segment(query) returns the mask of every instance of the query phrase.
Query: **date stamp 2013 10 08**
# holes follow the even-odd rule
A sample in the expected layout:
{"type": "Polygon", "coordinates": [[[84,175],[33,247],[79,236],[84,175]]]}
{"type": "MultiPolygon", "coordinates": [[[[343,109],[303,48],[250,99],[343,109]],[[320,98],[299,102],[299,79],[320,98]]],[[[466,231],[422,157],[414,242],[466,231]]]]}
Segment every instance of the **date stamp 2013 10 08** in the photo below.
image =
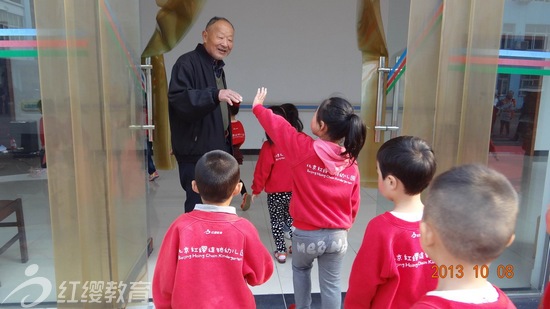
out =
{"type": "MultiPolygon", "coordinates": [[[[455,265],[431,265],[433,272],[431,276],[433,278],[463,278],[464,274],[464,266],[460,264],[455,265]]],[[[497,277],[501,279],[504,278],[512,279],[514,276],[514,266],[510,264],[506,265],[499,264],[496,268],[497,270],[497,277]]],[[[482,265],[474,265],[472,268],[475,278],[487,278],[489,275],[489,266],[484,264],[482,265]]]]}

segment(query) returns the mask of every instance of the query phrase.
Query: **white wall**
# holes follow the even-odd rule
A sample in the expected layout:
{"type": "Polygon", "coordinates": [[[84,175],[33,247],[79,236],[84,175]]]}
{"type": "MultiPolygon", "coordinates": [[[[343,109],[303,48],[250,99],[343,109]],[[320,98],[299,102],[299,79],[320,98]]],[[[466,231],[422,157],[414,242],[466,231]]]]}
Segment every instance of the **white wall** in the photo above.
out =
{"type": "MultiPolygon", "coordinates": [[[[264,0],[207,0],[196,21],[183,40],[171,51],[164,55],[168,80],[173,65],[180,55],[195,48],[197,43],[202,43],[201,33],[209,19],[214,16],[227,17],[235,26],[235,43],[232,53],[225,59],[226,65],[225,70],[229,88],[239,92],[245,98],[238,117],[243,123],[248,137],[242,149],[259,149],[265,134],[250,111],[250,105],[258,86],[268,86],[268,96],[265,104],[278,104],[289,102],[297,105],[316,106],[324,99],[335,93],[342,93],[353,105],[359,105],[361,93],[361,54],[358,49],[356,36],[357,8],[357,1],[309,0],[280,0],[276,1],[264,0]]],[[[142,44],[142,51],[148,42],[155,28],[155,18],[159,8],[153,0],[140,0],[142,44]]],[[[301,109],[301,117],[309,133],[309,124],[312,113],[301,109]]]]}

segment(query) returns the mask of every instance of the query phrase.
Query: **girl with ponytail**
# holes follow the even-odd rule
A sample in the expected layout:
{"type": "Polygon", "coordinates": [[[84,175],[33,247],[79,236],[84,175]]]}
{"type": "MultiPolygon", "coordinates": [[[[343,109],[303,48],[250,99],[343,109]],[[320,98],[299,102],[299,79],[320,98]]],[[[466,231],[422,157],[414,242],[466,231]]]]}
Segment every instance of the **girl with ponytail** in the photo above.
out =
{"type": "Polygon", "coordinates": [[[347,232],[354,222],[360,203],[360,177],[356,160],[364,144],[366,136],[366,127],[355,113],[352,105],[341,97],[332,97],[322,102],[315,113],[310,125],[312,133],[319,138],[314,139],[307,135],[299,132],[287,121],[263,106],[267,91],[264,87],[258,89],[253,105],[253,112],[268,135],[281,150],[291,167],[292,196],[289,209],[293,220],[292,255],[294,294],[297,308],[309,308],[311,304],[311,269],[316,258],[319,266],[319,281],[322,304],[322,308],[341,308],[340,274],[343,260],[347,249],[347,232]]]}

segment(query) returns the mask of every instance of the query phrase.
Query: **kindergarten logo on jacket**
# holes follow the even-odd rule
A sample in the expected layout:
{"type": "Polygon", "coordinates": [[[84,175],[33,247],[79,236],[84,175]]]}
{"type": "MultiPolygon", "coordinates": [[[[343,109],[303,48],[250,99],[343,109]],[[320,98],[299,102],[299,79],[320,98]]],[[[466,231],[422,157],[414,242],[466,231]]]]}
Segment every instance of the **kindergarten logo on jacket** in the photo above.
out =
{"type": "Polygon", "coordinates": [[[178,250],[178,260],[203,259],[210,259],[214,258],[219,259],[227,259],[233,261],[242,261],[243,253],[243,249],[238,249],[226,247],[222,247],[210,246],[203,245],[201,246],[197,246],[185,247],[178,250]]]}
{"type": "Polygon", "coordinates": [[[276,161],[284,160],[285,158],[284,154],[280,153],[278,153],[274,155],[275,162],[276,161]]]}
{"type": "Polygon", "coordinates": [[[415,252],[411,254],[402,253],[398,253],[395,255],[396,267],[413,268],[417,268],[423,265],[429,265],[436,264],[428,256],[425,252],[415,252]]]}
{"type": "Polygon", "coordinates": [[[327,168],[313,164],[306,164],[306,172],[309,174],[320,177],[332,180],[341,182],[347,184],[353,184],[356,180],[356,175],[352,175],[348,174],[342,172],[335,175],[330,175],[327,168]]]}

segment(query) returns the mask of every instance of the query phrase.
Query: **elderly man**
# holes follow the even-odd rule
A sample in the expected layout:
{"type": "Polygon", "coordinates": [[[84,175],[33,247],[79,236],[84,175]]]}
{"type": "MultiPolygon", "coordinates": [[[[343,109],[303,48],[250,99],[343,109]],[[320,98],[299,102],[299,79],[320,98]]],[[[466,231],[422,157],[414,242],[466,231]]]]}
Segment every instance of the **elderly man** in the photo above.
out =
{"type": "Polygon", "coordinates": [[[208,23],[205,29],[202,33],[203,43],[198,45],[194,50],[180,56],[172,68],[171,78],[168,95],[172,150],[178,163],[180,182],[186,193],[185,212],[193,211],[196,203],[201,203],[200,196],[191,188],[191,182],[194,178],[195,164],[204,153],[217,149],[232,153],[230,117],[227,105],[239,104],[242,100],[242,96],[238,93],[227,88],[223,69],[224,63],[223,59],[229,55],[233,47],[234,26],[225,18],[219,17],[213,17],[208,23]]]}

